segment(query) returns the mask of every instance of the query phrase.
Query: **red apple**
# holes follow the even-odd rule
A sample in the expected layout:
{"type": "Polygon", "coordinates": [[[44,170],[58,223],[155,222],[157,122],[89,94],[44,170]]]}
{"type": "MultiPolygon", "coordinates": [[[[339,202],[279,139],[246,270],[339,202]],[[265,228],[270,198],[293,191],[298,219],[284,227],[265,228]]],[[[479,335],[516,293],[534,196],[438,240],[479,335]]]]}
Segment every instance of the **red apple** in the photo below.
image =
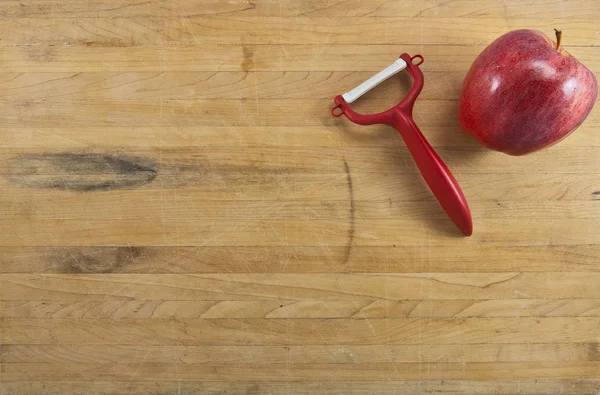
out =
{"type": "Polygon", "coordinates": [[[595,104],[598,91],[597,81],[592,72],[560,46],[561,33],[557,30],[557,44],[542,33],[534,30],[514,30],[500,37],[488,46],[477,58],[466,75],[459,98],[459,121],[463,130],[479,139],[485,147],[513,155],[524,155],[552,145],[563,139],[581,125],[595,104]]]}

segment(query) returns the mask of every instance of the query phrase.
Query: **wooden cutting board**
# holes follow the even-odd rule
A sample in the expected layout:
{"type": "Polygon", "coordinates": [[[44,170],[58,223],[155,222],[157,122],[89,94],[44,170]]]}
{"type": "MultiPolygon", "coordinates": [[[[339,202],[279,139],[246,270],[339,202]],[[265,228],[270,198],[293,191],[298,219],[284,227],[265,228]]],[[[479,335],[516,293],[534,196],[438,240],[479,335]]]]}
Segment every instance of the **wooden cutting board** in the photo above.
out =
{"type": "MultiPolygon", "coordinates": [[[[457,98],[466,70],[484,47],[501,34],[516,28],[537,28],[551,36],[555,27],[564,29],[564,46],[600,76],[600,3],[596,1],[475,1],[151,0],[5,0],[0,2],[0,305],[0,394],[340,394],[600,394],[600,106],[577,132],[553,148],[520,158],[487,151],[460,130],[457,121],[457,98]],[[402,52],[424,55],[425,88],[415,108],[415,120],[461,184],[472,210],[475,232],[471,238],[461,237],[423,182],[399,135],[387,127],[360,127],[329,115],[333,97],[355,86],[390,63],[402,52]]],[[[369,93],[356,107],[364,111],[383,110],[405,95],[411,82],[404,74],[369,93]]]]}

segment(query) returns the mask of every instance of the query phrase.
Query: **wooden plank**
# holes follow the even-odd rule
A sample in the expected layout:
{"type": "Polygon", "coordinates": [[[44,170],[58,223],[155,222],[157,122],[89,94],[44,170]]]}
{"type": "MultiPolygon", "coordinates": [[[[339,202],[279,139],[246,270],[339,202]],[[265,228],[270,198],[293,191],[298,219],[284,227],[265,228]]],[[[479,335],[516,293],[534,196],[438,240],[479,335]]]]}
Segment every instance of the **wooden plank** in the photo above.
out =
{"type": "MultiPolygon", "coordinates": [[[[158,96],[168,100],[243,99],[328,99],[332,103],[334,95],[358,85],[372,76],[373,72],[363,71],[341,71],[337,72],[319,71],[292,72],[284,71],[252,72],[195,72],[135,72],[131,73],[101,72],[67,73],[62,72],[40,73],[0,73],[0,100],[146,100],[155,101],[158,96]]],[[[429,99],[448,99],[457,98],[466,72],[425,71],[425,78],[427,82],[420,96],[420,100],[429,99]]],[[[411,85],[411,80],[407,73],[403,73],[365,96],[365,100],[370,98],[392,96],[400,98],[406,95],[411,85]]]]}
{"type": "Polygon", "coordinates": [[[111,320],[83,320],[61,319],[50,320],[28,319],[13,319],[0,321],[0,331],[4,344],[93,344],[166,345],[320,345],[350,344],[354,345],[385,344],[405,344],[420,345],[439,344],[562,343],[600,343],[600,334],[597,329],[600,322],[598,317],[501,318],[453,318],[343,319],[225,319],[143,320],[133,319],[111,320]]]}
{"type": "MultiPolygon", "coordinates": [[[[330,174],[284,173],[280,174],[248,172],[206,173],[183,172],[179,174],[158,175],[153,183],[117,184],[118,178],[105,177],[105,181],[113,180],[113,184],[105,186],[90,175],[80,178],[59,176],[46,177],[59,183],[46,183],[17,185],[9,184],[5,177],[0,177],[3,193],[0,197],[5,212],[42,213],[45,209],[36,201],[51,205],[54,200],[75,203],[83,201],[92,205],[97,198],[91,193],[81,196],[75,192],[100,192],[101,197],[107,201],[117,200],[119,207],[128,208],[130,199],[144,201],[143,195],[161,193],[164,208],[164,198],[176,199],[180,202],[188,198],[197,200],[199,207],[203,202],[217,206],[217,202],[239,201],[261,201],[296,202],[300,205],[309,205],[311,201],[338,202],[349,210],[350,197],[346,175],[330,174]],[[31,204],[16,211],[18,199],[31,204]],[[66,184],[69,179],[73,184],[66,184]]],[[[599,200],[598,176],[594,174],[522,174],[516,173],[476,175],[460,172],[459,182],[473,209],[487,206],[491,200],[496,203],[499,211],[510,216],[509,205],[528,204],[535,205],[532,211],[544,209],[553,203],[557,203],[557,214],[580,210],[579,202],[599,200]]],[[[387,200],[389,206],[398,208],[394,215],[413,216],[399,209],[412,202],[411,209],[418,213],[440,210],[430,191],[418,177],[410,177],[400,174],[374,173],[352,173],[354,202],[366,201],[375,203],[387,200]]],[[[57,217],[61,211],[76,212],[77,206],[67,206],[56,212],[57,217]]],[[[166,211],[172,211],[177,208],[167,205],[166,211]]],[[[29,177],[30,181],[44,179],[29,177]]]]}
{"type": "MultiPolygon", "coordinates": [[[[273,126],[236,126],[228,127],[210,126],[196,127],[192,126],[164,127],[127,127],[109,126],[92,128],[88,127],[29,127],[21,124],[7,127],[0,126],[0,137],[5,143],[3,147],[21,151],[26,148],[40,148],[51,151],[84,151],[101,146],[106,152],[145,148],[162,147],[162,149],[191,147],[240,148],[319,147],[403,147],[404,143],[392,128],[380,125],[366,127],[345,123],[347,124],[298,127],[290,126],[283,127],[273,126]]],[[[475,151],[484,150],[478,141],[465,133],[456,125],[429,125],[423,131],[430,144],[435,148],[465,147],[475,151]]],[[[587,149],[600,146],[600,136],[596,133],[597,127],[592,125],[583,125],[557,145],[547,148],[554,153],[566,148],[587,149]]],[[[520,159],[510,157],[511,161],[520,159]]]]}
{"type": "Polygon", "coordinates": [[[458,18],[414,18],[391,14],[384,18],[362,17],[313,17],[245,16],[239,13],[239,16],[196,16],[168,19],[157,17],[102,17],[74,18],[61,16],[57,18],[31,17],[6,19],[0,27],[3,45],[81,45],[107,47],[116,46],[206,44],[280,44],[284,45],[305,44],[352,44],[360,43],[387,44],[410,44],[445,45],[449,43],[467,45],[481,44],[486,45],[508,31],[521,28],[537,29],[554,38],[554,27],[559,26],[564,32],[564,45],[569,46],[588,46],[600,44],[600,37],[597,21],[587,16],[583,19],[567,20],[563,16],[545,19],[532,18],[520,19],[464,17],[458,18]],[[398,34],[398,26],[402,26],[402,34],[398,34]]]}
{"type": "MultiPolygon", "coordinates": [[[[31,127],[24,124],[11,126],[0,126],[0,136],[5,143],[4,147],[11,148],[35,147],[54,150],[74,148],[82,149],[98,145],[109,151],[118,148],[145,148],[161,146],[162,148],[185,147],[258,147],[303,146],[319,147],[332,146],[383,146],[395,144],[396,134],[392,129],[382,126],[359,127],[351,124],[343,125],[297,126],[278,127],[274,126],[207,126],[200,128],[192,126],[152,127],[105,127],[98,126],[92,127],[57,127],[50,125],[46,127],[31,127]]],[[[460,145],[474,146],[478,143],[456,128],[459,126],[442,126],[428,128],[425,132],[432,145],[460,145]],[[447,138],[448,132],[454,136],[452,140],[447,138]]],[[[565,139],[561,146],[572,143],[579,145],[590,142],[585,146],[595,145],[594,141],[600,142],[595,136],[595,127],[582,126],[573,137],[565,139]]]]}
{"type": "MultiPolygon", "coordinates": [[[[368,173],[379,174],[379,182],[383,183],[402,174],[420,174],[405,146],[396,145],[385,147],[258,147],[245,149],[217,147],[177,148],[153,148],[110,151],[96,148],[67,151],[61,149],[45,150],[36,148],[0,149],[0,175],[4,176],[0,182],[16,187],[82,190],[86,184],[103,183],[93,177],[113,182],[130,180],[133,185],[111,185],[116,189],[125,189],[152,184],[164,187],[183,186],[186,179],[197,179],[202,174],[226,173],[293,174],[337,174],[342,179],[350,177],[354,184],[360,184],[368,173]]],[[[556,146],[552,149],[539,151],[534,155],[514,157],[476,147],[440,147],[438,153],[453,169],[460,183],[465,175],[521,173],[523,168],[528,168],[528,174],[537,173],[560,175],[566,179],[573,174],[596,174],[597,148],[573,148],[556,146]]],[[[419,176],[410,180],[413,188],[426,187],[419,176]]],[[[306,198],[307,191],[297,190],[296,198],[306,198]]],[[[109,188],[92,188],[88,191],[100,190],[109,188]]]]}
{"type": "MultiPolygon", "coordinates": [[[[228,125],[236,127],[261,126],[296,126],[301,125],[314,126],[341,127],[350,121],[341,121],[329,115],[329,110],[333,107],[331,99],[294,99],[286,100],[267,99],[263,100],[216,100],[138,101],[130,100],[99,102],[95,101],[28,101],[0,102],[4,126],[14,128],[24,125],[29,128],[45,128],[49,127],[72,128],[83,126],[89,127],[91,122],[100,127],[193,127],[222,127],[228,125]],[[321,111],[322,116],[310,116],[313,111],[321,111]]],[[[456,100],[421,100],[415,104],[415,121],[425,130],[431,127],[452,127],[456,134],[463,134],[456,123],[457,105],[456,100]]],[[[374,99],[367,102],[357,103],[356,108],[365,113],[385,110],[398,103],[385,103],[386,99],[374,99]]],[[[584,122],[586,126],[598,126],[600,122],[600,111],[592,111],[584,122]]],[[[533,157],[528,155],[512,159],[514,161],[533,157]]],[[[483,148],[475,146],[480,154],[484,154],[483,148]]],[[[537,153],[542,156],[548,150],[537,153]]],[[[362,133],[366,133],[369,129],[363,128],[362,133]]],[[[452,136],[447,136],[448,140],[452,140],[452,136]]]]}
{"type": "Polygon", "coordinates": [[[216,393],[224,395],[255,394],[273,395],[277,394],[306,395],[325,393],[335,395],[361,395],[375,393],[379,395],[419,395],[444,392],[468,395],[509,395],[520,393],[531,395],[595,395],[600,389],[600,379],[551,379],[520,379],[516,380],[502,379],[491,381],[442,380],[396,381],[392,380],[378,381],[353,381],[349,382],[339,381],[316,381],[264,382],[200,381],[196,382],[116,381],[26,381],[5,382],[1,384],[7,393],[19,395],[28,395],[33,393],[41,395],[59,394],[66,395],[103,395],[114,392],[123,395],[170,395],[177,392],[193,395],[216,393]]]}
{"type": "MultiPolygon", "coordinates": [[[[228,71],[232,72],[247,71],[321,71],[332,72],[363,71],[377,72],[388,65],[402,53],[421,54],[426,60],[421,69],[426,71],[465,72],[485,47],[481,45],[468,46],[447,44],[442,46],[418,44],[396,45],[289,45],[191,45],[120,47],[104,47],[100,52],[96,47],[80,46],[8,46],[2,48],[3,55],[0,61],[1,71],[14,73],[27,72],[152,72],[228,71]]],[[[600,72],[600,61],[597,55],[597,47],[570,47],[569,52],[595,73],[600,72]]]]}
{"type": "MultiPolygon", "coordinates": [[[[101,102],[72,100],[66,101],[0,101],[4,126],[17,127],[24,124],[30,128],[89,126],[91,122],[100,127],[133,126],[175,127],[208,126],[296,126],[300,125],[315,126],[339,126],[341,121],[329,115],[329,111],[332,107],[332,99],[299,99],[279,100],[275,99],[255,100],[183,100],[171,101],[165,100],[149,101],[123,100],[101,102]],[[316,110],[322,111],[323,117],[307,116],[316,110]]],[[[436,126],[456,126],[456,120],[447,116],[456,113],[456,100],[423,100],[416,103],[415,110],[415,118],[423,127],[436,126]],[[424,112],[428,112],[428,118],[422,117],[424,112]]],[[[374,99],[356,106],[365,112],[388,109],[392,104],[385,103],[385,99],[374,99]]],[[[585,121],[588,126],[597,125],[600,121],[600,115],[593,111],[585,121]]]]}
{"type": "Polygon", "coordinates": [[[0,301],[0,318],[31,318],[118,319],[133,318],[137,319],[256,318],[358,318],[415,318],[482,317],[600,317],[600,299],[551,299],[437,300],[433,299],[417,300],[364,299],[358,298],[350,300],[225,300],[221,301],[207,300],[129,300],[98,296],[98,299],[66,300],[4,300],[0,301]]]}
{"type": "Polygon", "coordinates": [[[118,367],[104,364],[65,364],[21,363],[5,364],[0,375],[4,381],[39,380],[57,380],[57,375],[66,375],[75,381],[104,380],[190,381],[205,380],[256,381],[323,380],[340,381],[369,380],[377,381],[386,379],[399,380],[430,380],[434,379],[467,380],[491,380],[502,379],[509,375],[515,379],[554,378],[597,378],[600,373],[600,362],[524,362],[522,363],[450,363],[442,365],[424,363],[378,364],[256,364],[252,366],[232,364],[219,365],[191,364],[176,365],[166,364],[119,364],[118,367]]]}
{"type": "MultiPolygon", "coordinates": [[[[321,71],[291,72],[284,71],[279,72],[145,72],[122,73],[108,72],[58,73],[0,73],[0,100],[19,100],[35,101],[44,100],[98,100],[102,101],[121,100],[155,101],[157,96],[169,101],[182,100],[203,100],[270,99],[274,100],[301,99],[325,99],[332,101],[335,95],[358,85],[372,76],[372,72],[355,71],[325,72],[321,71]]],[[[426,83],[419,97],[419,102],[423,100],[457,100],[466,72],[424,71],[426,83]]],[[[365,95],[362,101],[368,102],[385,98],[390,107],[407,95],[412,83],[407,73],[402,73],[365,95]]],[[[327,125],[292,128],[292,132],[302,130],[306,133],[315,128],[323,132],[332,130],[327,125]]],[[[271,128],[263,131],[263,139],[276,132],[284,137],[288,131],[275,131],[271,128]]],[[[231,131],[233,126],[219,127],[215,125],[211,130],[231,131]]],[[[190,133],[195,131],[185,126],[168,130],[183,130],[190,133]]],[[[252,128],[238,128],[242,132],[253,132],[252,128]]],[[[589,133],[589,140],[598,140],[596,135],[589,133]]],[[[164,143],[173,144],[170,139],[165,139],[164,143]]],[[[245,133],[238,133],[238,141],[245,133]]],[[[5,133],[9,131],[3,126],[1,130],[5,133]]],[[[119,133],[127,132],[124,127],[119,133]]]]}
{"type": "MultiPolygon", "coordinates": [[[[20,218],[24,221],[89,219],[94,220],[134,220],[145,216],[156,217],[167,217],[171,220],[182,219],[195,219],[207,221],[237,220],[244,221],[260,220],[267,221],[282,219],[294,221],[299,220],[334,220],[347,219],[350,211],[349,200],[246,200],[212,201],[200,200],[202,194],[187,190],[182,191],[144,190],[112,194],[73,194],[63,193],[64,198],[58,199],[58,195],[36,190],[32,192],[12,189],[1,200],[0,213],[7,218],[20,218]],[[164,202],[165,196],[168,200],[166,210],[164,202]]],[[[600,219],[600,212],[596,201],[545,201],[538,203],[527,201],[479,201],[475,199],[470,210],[474,218],[507,218],[600,219]]],[[[427,201],[399,200],[353,200],[354,214],[357,218],[380,220],[393,218],[418,220],[426,217],[442,220],[447,216],[432,195],[427,201]]]]}
{"type": "Polygon", "coordinates": [[[490,381],[473,381],[441,380],[398,381],[388,380],[384,381],[320,382],[311,381],[297,382],[223,382],[143,382],[89,381],[85,382],[46,381],[8,382],[2,384],[9,393],[18,395],[35,393],[42,395],[59,393],[65,395],[79,395],[83,392],[90,395],[103,395],[112,391],[125,395],[147,395],[151,391],[157,395],[165,395],[180,392],[192,395],[215,393],[226,395],[237,395],[241,393],[273,395],[274,394],[308,395],[316,393],[324,393],[336,395],[350,395],[370,393],[385,395],[418,395],[436,392],[444,392],[473,395],[503,395],[514,394],[520,391],[529,395],[591,395],[598,391],[600,379],[534,379],[504,380],[490,381]]]}
{"type": "Polygon", "coordinates": [[[480,218],[475,224],[475,237],[464,239],[450,220],[420,219],[399,219],[373,220],[356,218],[325,220],[263,220],[259,217],[246,221],[227,220],[216,223],[208,223],[200,219],[172,219],[165,216],[158,218],[123,220],[40,220],[24,222],[17,218],[10,218],[0,223],[0,245],[12,247],[25,246],[128,246],[132,245],[173,246],[318,246],[325,248],[332,246],[344,246],[349,249],[353,246],[388,246],[397,244],[405,246],[444,246],[460,244],[464,248],[485,244],[492,246],[523,245],[567,245],[600,244],[600,230],[597,219],[563,219],[558,222],[554,218],[538,219],[507,218],[497,219],[480,218]]]}
{"type": "MultiPolygon", "coordinates": [[[[384,146],[405,145],[392,129],[382,125],[377,125],[365,127],[348,123],[333,125],[309,126],[203,126],[202,128],[191,126],[151,127],[88,126],[66,127],[29,127],[25,121],[20,124],[12,126],[0,126],[0,137],[4,142],[3,147],[21,149],[27,147],[43,148],[47,150],[83,150],[92,147],[102,147],[107,151],[156,147],[169,148],[192,147],[237,147],[241,148],[254,147],[315,147],[384,146]]],[[[431,125],[422,130],[433,147],[480,147],[480,142],[463,132],[458,125],[431,125]]],[[[555,150],[566,148],[587,148],[600,146],[600,139],[596,126],[584,124],[575,132],[555,146],[548,149],[555,150]]]]}
{"type": "Polygon", "coordinates": [[[290,17],[308,16],[312,17],[323,16],[366,16],[380,18],[399,16],[410,18],[432,18],[436,19],[441,17],[553,19],[560,16],[566,20],[578,18],[597,19],[599,7],[595,0],[576,0],[566,4],[560,0],[540,1],[531,1],[525,5],[519,0],[502,1],[498,0],[460,0],[449,3],[443,0],[429,0],[417,2],[406,2],[401,0],[364,2],[359,0],[351,0],[341,5],[335,0],[305,0],[301,1],[285,0],[274,2],[269,0],[218,2],[202,2],[187,0],[163,1],[129,0],[89,1],[84,5],[76,0],[35,0],[22,3],[17,0],[7,0],[2,3],[0,13],[8,17],[19,16],[80,18],[85,17],[111,17],[162,16],[166,17],[203,15],[250,16],[271,16],[276,15],[290,17]]]}
{"type": "Polygon", "coordinates": [[[519,362],[598,361],[600,357],[598,344],[473,344],[461,348],[454,345],[345,345],[319,346],[137,346],[115,345],[5,345],[1,359],[4,364],[18,363],[93,364],[171,364],[175,365],[190,364],[220,364],[309,363],[332,364],[401,363],[454,363],[458,362],[471,363],[519,362]]]}
{"type": "MultiPolygon", "coordinates": [[[[0,275],[0,298],[6,300],[31,300],[98,299],[104,296],[142,300],[277,300],[341,300],[362,301],[365,308],[373,298],[392,300],[421,300],[425,293],[429,299],[481,299],[509,299],[600,298],[600,288],[596,287],[600,279],[600,273],[566,273],[556,272],[534,273],[444,273],[368,274],[215,274],[193,275],[167,274],[158,277],[152,274],[73,274],[69,275],[9,274],[0,275]]],[[[359,306],[354,306],[354,311],[359,310],[359,306]]]]}
{"type": "Polygon", "coordinates": [[[600,268],[597,264],[600,251],[599,245],[576,245],[568,246],[552,245],[508,246],[474,245],[467,249],[461,245],[427,246],[427,256],[423,255],[421,245],[412,246],[400,245],[372,247],[353,246],[349,257],[346,247],[306,247],[284,246],[252,247],[152,247],[148,246],[110,247],[12,247],[0,247],[0,273],[171,273],[175,274],[198,273],[369,273],[457,272],[543,272],[547,271],[566,272],[598,272],[600,268]]]}

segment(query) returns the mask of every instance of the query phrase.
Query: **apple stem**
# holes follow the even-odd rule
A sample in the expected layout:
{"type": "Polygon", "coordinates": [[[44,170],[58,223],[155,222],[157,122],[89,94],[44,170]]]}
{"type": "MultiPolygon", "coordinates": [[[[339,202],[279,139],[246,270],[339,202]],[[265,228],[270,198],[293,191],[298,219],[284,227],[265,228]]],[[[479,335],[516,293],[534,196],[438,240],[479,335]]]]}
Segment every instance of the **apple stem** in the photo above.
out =
{"type": "Polygon", "coordinates": [[[560,51],[561,44],[562,38],[562,31],[557,29],[554,29],[555,31],[557,41],[556,48],[557,51],[560,51]]]}

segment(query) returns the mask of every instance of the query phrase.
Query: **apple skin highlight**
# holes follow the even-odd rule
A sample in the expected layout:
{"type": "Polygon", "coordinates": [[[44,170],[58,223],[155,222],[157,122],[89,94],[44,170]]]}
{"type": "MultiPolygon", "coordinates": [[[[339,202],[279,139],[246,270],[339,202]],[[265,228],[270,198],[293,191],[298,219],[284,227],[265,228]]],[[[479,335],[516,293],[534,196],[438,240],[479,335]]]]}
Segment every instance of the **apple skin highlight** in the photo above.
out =
{"type": "Polygon", "coordinates": [[[535,30],[516,30],[499,37],[478,56],[465,77],[459,100],[459,122],[464,131],[480,140],[483,145],[491,149],[513,155],[524,155],[550,146],[565,138],[583,123],[595,104],[598,92],[597,80],[592,72],[585,66],[542,33],[535,30]]]}

